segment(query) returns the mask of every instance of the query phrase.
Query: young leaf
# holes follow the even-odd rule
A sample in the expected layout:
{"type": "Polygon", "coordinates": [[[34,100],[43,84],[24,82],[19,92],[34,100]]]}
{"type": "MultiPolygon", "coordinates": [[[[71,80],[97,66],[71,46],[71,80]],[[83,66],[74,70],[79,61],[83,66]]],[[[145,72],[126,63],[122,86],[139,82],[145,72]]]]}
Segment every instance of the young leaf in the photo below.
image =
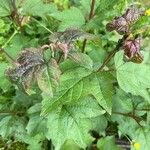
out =
{"type": "Polygon", "coordinates": [[[61,43],[70,44],[76,41],[77,40],[92,39],[97,37],[92,34],[84,32],[76,28],[69,28],[67,29],[63,32],[57,32],[50,35],[49,40],[50,42],[55,43],[59,42],[61,43]]]}
{"type": "Polygon", "coordinates": [[[44,62],[42,52],[40,49],[30,48],[28,48],[21,52],[21,53],[17,59],[16,64],[17,62],[17,66],[14,68],[9,68],[6,72],[6,74],[10,80],[11,81],[17,84],[20,84],[24,89],[28,89],[33,79],[43,67],[44,66],[44,62]]]}
{"type": "Polygon", "coordinates": [[[63,32],[57,32],[53,34],[50,35],[49,39],[52,51],[59,49],[63,52],[64,56],[64,58],[67,58],[68,54],[75,49],[74,42],[78,40],[91,39],[97,38],[97,37],[89,33],[86,33],[77,29],[67,29],[63,32]]]}

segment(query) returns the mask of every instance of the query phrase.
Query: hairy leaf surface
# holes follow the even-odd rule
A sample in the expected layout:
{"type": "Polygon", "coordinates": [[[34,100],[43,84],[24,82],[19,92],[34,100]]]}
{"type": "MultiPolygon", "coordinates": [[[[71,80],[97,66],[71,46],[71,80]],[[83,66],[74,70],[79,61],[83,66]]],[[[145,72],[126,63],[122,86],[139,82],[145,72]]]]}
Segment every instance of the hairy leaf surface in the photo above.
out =
{"type": "Polygon", "coordinates": [[[71,139],[75,141],[79,146],[84,148],[86,147],[86,143],[89,143],[92,139],[90,136],[89,131],[92,127],[92,122],[90,119],[98,116],[103,114],[105,111],[101,109],[101,108],[95,100],[91,97],[86,97],[85,99],[74,104],[70,105],[64,105],[60,108],[57,110],[52,111],[48,116],[48,121],[47,126],[49,130],[48,131],[47,137],[50,138],[52,138],[53,143],[54,142],[56,150],[59,150],[62,145],[67,139],[71,139]]]}

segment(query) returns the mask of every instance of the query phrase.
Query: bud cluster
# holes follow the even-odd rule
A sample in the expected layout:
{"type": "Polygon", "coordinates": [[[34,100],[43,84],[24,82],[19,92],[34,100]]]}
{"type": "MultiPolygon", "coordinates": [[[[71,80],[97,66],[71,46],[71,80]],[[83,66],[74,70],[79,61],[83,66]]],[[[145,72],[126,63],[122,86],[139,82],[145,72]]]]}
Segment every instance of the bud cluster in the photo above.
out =
{"type": "Polygon", "coordinates": [[[140,19],[140,17],[144,15],[144,11],[132,5],[132,6],[129,7],[123,15],[119,17],[115,17],[112,21],[113,22],[108,23],[106,26],[106,27],[108,31],[112,31],[114,30],[118,32],[119,34],[123,34],[131,32],[130,31],[130,27],[140,19]]]}
{"type": "MultiPolygon", "coordinates": [[[[133,5],[129,7],[123,15],[119,17],[115,17],[111,22],[106,25],[106,29],[109,31],[113,31],[114,30],[120,34],[123,35],[131,35],[132,31],[131,30],[132,25],[136,23],[140,18],[142,16],[145,14],[143,10],[136,7],[136,6],[133,5]]],[[[129,38],[129,36],[127,36],[127,37],[123,42],[124,53],[127,58],[131,61],[135,63],[141,63],[143,61],[143,57],[141,53],[140,52],[140,38],[129,38]]]]}
{"type": "Polygon", "coordinates": [[[124,52],[125,54],[129,59],[130,60],[135,63],[141,63],[143,60],[143,56],[140,51],[140,39],[138,38],[134,39],[125,40],[124,43],[123,48],[124,46],[124,52]]]}

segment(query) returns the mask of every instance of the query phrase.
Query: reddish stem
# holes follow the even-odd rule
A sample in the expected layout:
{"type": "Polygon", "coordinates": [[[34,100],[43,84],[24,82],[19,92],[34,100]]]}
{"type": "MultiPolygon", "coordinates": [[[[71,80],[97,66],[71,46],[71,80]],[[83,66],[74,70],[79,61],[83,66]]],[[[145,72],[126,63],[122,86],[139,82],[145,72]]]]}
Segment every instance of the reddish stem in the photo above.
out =
{"type": "MultiPolygon", "coordinates": [[[[95,0],[91,0],[91,7],[89,16],[89,20],[91,20],[93,18],[94,14],[95,0]]],[[[85,39],[83,43],[82,52],[83,53],[84,53],[87,41],[87,39],[85,39]]]]}
{"type": "Polygon", "coordinates": [[[100,72],[98,71],[102,71],[105,66],[109,63],[111,59],[115,54],[118,50],[119,52],[120,47],[122,47],[123,43],[123,42],[127,37],[127,35],[124,35],[122,39],[119,40],[116,46],[112,52],[110,53],[104,61],[103,63],[97,71],[100,72]]]}
{"type": "Polygon", "coordinates": [[[114,114],[121,115],[132,118],[133,119],[134,119],[139,126],[142,127],[140,123],[139,123],[141,120],[141,118],[132,114],[128,113],[116,112],[111,112],[114,114]]]}
{"type": "Polygon", "coordinates": [[[95,0],[92,0],[91,4],[91,8],[89,16],[89,20],[93,18],[94,14],[94,12],[95,0]]]}

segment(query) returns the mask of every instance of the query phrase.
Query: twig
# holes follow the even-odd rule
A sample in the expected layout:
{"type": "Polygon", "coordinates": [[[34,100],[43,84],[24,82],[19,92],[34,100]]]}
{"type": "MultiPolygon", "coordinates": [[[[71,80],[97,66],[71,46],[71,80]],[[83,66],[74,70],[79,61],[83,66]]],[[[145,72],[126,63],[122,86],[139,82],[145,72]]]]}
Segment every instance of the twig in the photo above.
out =
{"type": "MultiPolygon", "coordinates": [[[[91,0],[91,8],[89,16],[89,20],[91,20],[93,18],[94,14],[95,0],[91,0]]],[[[82,52],[83,53],[84,53],[86,44],[87,43],[87,39],[85,39],[83,43],[82,52]]]]}
{"type": "Polygon", "coordinates": [[[16,29],[14,32],[4,45],[3,44],[2,49],[4,49],[10,42],[18,32],[16,29]]]}
{"type": "Polygon", "coordinates": [[[141,118],[136,116],[129,113],[115,112],[111,112],[114,114],[126,116],[131,118],[134,119],[139,126],[142,127],[140,123],[138,122],[141,121],[141,118]]]}
{"type": "Polygon", "coordinates": [[[7,111],[3,110],[5,111],[0,111],[0,114],[10,114],[15,115],[24,114],[24,112],[20,111],[9,111],[11,110],[7,111]]]}
{"type": "Polygon", "coordinates": [[[84,53],[87,41],[87,40],[86,38],[83,42],[82,53],[84,53]]]}
{"type": "Polygon", "coordinates": [[[20,17],[16,6],[16,0],[11,0],[12,8],[13,8],[12,15],[11,14],[12,18],[20,28],[21,31],[21,28],[22,30],[20,17]]]}
{"type": "Polygon", "coordinates": [[[5,50],[1,48],[0,51],[4,53],[14,64],[15,62],[15,61],[5,50]]]}
{"type": "Polygon", "coordinates": [[[6,42],[0,49],[1,53],[2,51],[14,64],[15,61],[4,49],[10,42],[18,32],[16,29],[13,34],[11,36],[6,42]]]}
{"type": "Polygon", "coordinates": [[[107,57],[104,61],[103,63],[97,71],[97,72],[102,71],[104,67],[108,64],[111,59],[115,54],[118,50],[119,52],[120,47],[122,47],[124,39],[126,39],[127,35],[124,35],[123,38],[118,41],[118,43],[114,49],[107,57]]]}
{"type": "Polygon", "coordinates": [[[103,69],[108,63],[115,54],[116,53],[116,49],[114,49],[108,56],[105,60],[101,66],[98,70],[98,72],[103,70],[103,69]]]}
{"type": "Polygon", "coordinates": [[[111,68],[107,70],[104,70],[104,72],[113,72],[117,70],[113,68],[111,68]]]}
{"type": "Polygon", "coordinates": [[[95,0],[92,0],[91,5],[91,12],[90,10],[89,20],[93,18],[94,14],[94,12],[95,0]]]}
{"type": "Polygon", "coordinates": [[[44,25],[39,21],[34,18],[31,19],[33,20],[46,30],[50,33],[53,34],[53,32],[44,25]]]}
{"type": "Polygon", "coordinates": [[[150,109],[142,108],[144,109],[136,109],[136,111],[150,111],[150,109]]]}
{"type": "Polygon", "coordinates": [[[60,54],[60,55],[57,61],[57,64],[59,64],[63,56],[63,54],[60,54]]]}

